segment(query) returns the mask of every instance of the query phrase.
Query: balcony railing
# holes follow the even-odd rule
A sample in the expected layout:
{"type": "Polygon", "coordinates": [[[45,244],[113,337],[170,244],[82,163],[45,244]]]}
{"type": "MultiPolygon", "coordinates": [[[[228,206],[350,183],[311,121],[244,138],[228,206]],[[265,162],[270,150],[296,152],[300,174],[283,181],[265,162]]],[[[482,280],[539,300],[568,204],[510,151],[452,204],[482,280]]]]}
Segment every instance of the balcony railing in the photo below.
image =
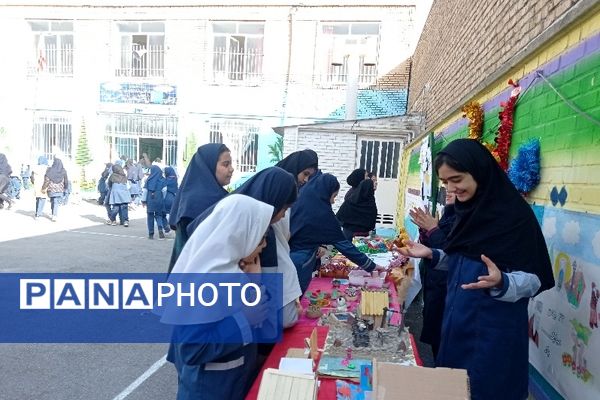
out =
{"type": "Polygon", "coordinates": [[[164,77],[164,46],[145,46],[134,44],[130,46],[121,47],[119,68],[116,69],[115,76],[120,77],[164,77]]]}
{"type": "Polygon", "coordinates": [[[216,83],[225,81],[234,82],[257,83],[262,80],[262,74],[263,54],[261,50],[252,48],[240,51],[234,48],[227,49],[224,47],[220,48],[215,48],[213,55],[213,79],[216,83]]]}
{"type": "MultiPolygon", "coordinates": [[[[321,82],[321,84],[326,86],[335,85],[346,85],[348,82],[349,74],[348,67],[349,57],[347,56],[338,62],[333,62],[329,64],[326,73],[321,82]]],[[[365,63],[362,57],[361,57],[359,62],[358,79],[359,86],[368,86],[374,84],[377,78],[377,64],[365,63]]]]}
{"type": "Polygon", "coordinates": [[[41,74],[48,74],[62,76],[73,76],[73,46],[69,44],[62,45],[59,47],[49,44],[37,52],[35,59],[30,62],[28,69],[29,76],[41,74]]]}

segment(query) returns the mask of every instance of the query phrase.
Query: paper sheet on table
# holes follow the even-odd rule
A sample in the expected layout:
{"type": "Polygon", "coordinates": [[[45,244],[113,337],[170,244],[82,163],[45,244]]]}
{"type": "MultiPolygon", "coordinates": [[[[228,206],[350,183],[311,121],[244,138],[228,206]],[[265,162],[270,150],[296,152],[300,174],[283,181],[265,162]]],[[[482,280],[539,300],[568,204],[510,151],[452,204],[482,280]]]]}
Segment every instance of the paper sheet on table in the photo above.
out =
{"type": "Polygon", "coordinates": [[[279,365],[279,370],[283,371],[296,373],[309,375],[314,377],[313,368],[313,360],[309,358],[302,359],[300,358],[281,358],[279,365]]]}

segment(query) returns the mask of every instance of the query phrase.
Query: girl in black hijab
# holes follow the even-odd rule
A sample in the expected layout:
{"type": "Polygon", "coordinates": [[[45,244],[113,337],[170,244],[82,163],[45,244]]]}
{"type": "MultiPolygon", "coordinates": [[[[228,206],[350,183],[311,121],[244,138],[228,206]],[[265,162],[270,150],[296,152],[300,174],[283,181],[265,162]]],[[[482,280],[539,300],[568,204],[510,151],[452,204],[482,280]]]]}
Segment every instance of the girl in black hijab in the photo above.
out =
{"type": "Polygon", "coordinates": [[[281,168],[292,174],[297,180],[299,187],[303,185],[308,181],[309,177],[316,173],[318,166],[318,156],[316,152],[310,149],[297,151],[290,154],[275,165],[281,168]]]}
{"type": "Polygon", "coordinates": [[[8,209],[10,209],[12,205],[12,200],[8,194],[10,186],[10,177],[12,173],[12,168],[8,163],[7,158],[4,153],[0,153],[0,209],[4,207],[4,202],[8,203],[8,209]]]}
{"type": "MultiPolygon", "coordinates": [[[[336,215],[342,226],[343,233],[346,238],[351,241],[354,235],[368,235],[371,230],[375,229],[377,214],[377,207],[375,197],[375,193],[374,182],[370,179],[364,179],[365,172],[363,169],[363,178],[358,185],[349,191],[350,195],[346,195],[344,202],[341,206],[336,215]]],[[[346,179],[349,183],[352,174],[346,179]]]]}
{"type": "Polygon", "coordinates": [[[450,143],[437,155],[434,165],[440,178],[449,192],[455,194],[455,221],[449,235],[443,252],[412,242],[401,252],[408,256],[432,259],[431,267],[448,270],[448,281],[440,347],[435,366],[466,369],[469,373],[472,400],[526,399],[528,395],[528,299],[554,286],[554,278],[546,244],[537,220],[531,208],[520,195],[488,150],[476,140],[460,139],[450,143]]]}

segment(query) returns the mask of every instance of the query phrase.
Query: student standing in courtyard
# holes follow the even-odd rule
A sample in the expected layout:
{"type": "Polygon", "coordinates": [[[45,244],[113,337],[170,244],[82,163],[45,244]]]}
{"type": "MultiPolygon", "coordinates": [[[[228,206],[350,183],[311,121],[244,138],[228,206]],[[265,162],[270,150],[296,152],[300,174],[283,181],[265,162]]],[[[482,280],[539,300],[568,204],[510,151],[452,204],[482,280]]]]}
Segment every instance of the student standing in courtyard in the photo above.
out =
{"type": "Polygon", "coordinates": [[[171,271],[188,238],[187,228],[188,224],[210,207],[229,194],[223,187],[230,183],[233,172],[232,160],[230,151],[224,144],[216,143],[211,143],[199,147],[189,164],[181,183],[169,215],[169,224],[172,229],[176,229],[176,235],[168,271],[171,271]]]}

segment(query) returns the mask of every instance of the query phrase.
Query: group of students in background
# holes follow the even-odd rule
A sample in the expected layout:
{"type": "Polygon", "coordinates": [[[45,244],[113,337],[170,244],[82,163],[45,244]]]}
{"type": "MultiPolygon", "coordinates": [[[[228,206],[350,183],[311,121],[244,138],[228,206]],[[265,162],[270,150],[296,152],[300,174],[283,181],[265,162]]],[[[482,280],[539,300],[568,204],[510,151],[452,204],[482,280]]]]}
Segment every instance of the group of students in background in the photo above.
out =
{"type": "MultiPolygon", "coordinates": [[[[555,285],[548,253],[538,222],[529,206],[516,190],[487,149],[474,140],[460,139],[452,142],[438,154],[435,160],[436,172],[447,189],[445,213],[439,221],[424,210],[412,209],[409,216],[420,228],[420,243],[411,241],[401,251],[405,256],[424,259],[425,325],[422,340],[431,343],[436,355],[436,366],[467,369],[473,399],[527,399],[527,306],[529,298],[555,285]]],[[[302,310],[298,300],[306,290],[316,267],[320,245],[332,245],[362,269],[370,272],[379,267],[352,245],[352,237],[374,229],[377,212],[374,195],[376,183],[365,170],[354,170],[346,181],[352,186],[336,216],[331,208],[340,189],[337,177],[319,170],[317,153],[309,149],[292,153],[273,167],[260,171],[230,195],[222,188],[230,182],[232,170],[230,150],[222,144],[209,144],[199,148],[185,174],[170,211],[169,224],[177,232],[169,266],[169,273],[241,273],[280,272],[283,277],[283,327],[293,326],[302,310]]],[[[193,325],[176,326],[167,359],[174,364],[178,373],[178,399],[242,399],[259,371],[259,348],[247,335],[247,326],[260,325],[268,313],[233,315],[193,325]],[[223,332],[231,340],[224,344],[209,340],[214,331],[223,332]]]]}
{"type": "Polygon", "coordinates": [[[107,162],[98,183],[99,198],[98,203],[106,208],[107,218],[106,224],[116,226],[118,216],[120,226],[129,227],[129,209],[141,205],[145,207],[147,215],[148,239],[154,239],[155,229],[155,222],[158,231],[159,239],[164,239],[170,231],[168,216],[178,191],[178,180],[177,175],[173,167],[169,166],[163,168],[159,158],[150,163],[145,156],[138,162],[122,157],[113,164],[107,162]]]}
{"type": "Polygon", "coordinates": [[[31,169],[28,165],[25,173],[21,173],[23,181],[19,181],[17,177],[12,176],[13,172],[5,154],[0,153],[0,209],[7,205],[8,210],[12,207],[14,200],[19,198],[19,192],[22,185],[26,190],[30,188],[30,182],[33,186],[35,198],[35,208],[34,219],[42,217],[47,198],[50,200],[51,208],[51,220],[55,222],[58,216],[58,211],[61,205],[67,205],[71,188],[71,184],[61,159],[56,155],[50,167],[47,157],[43,156],[38,157],[37,164],[31,169]],[[14,182],[15,177],[19,183],[14,182]]]}

